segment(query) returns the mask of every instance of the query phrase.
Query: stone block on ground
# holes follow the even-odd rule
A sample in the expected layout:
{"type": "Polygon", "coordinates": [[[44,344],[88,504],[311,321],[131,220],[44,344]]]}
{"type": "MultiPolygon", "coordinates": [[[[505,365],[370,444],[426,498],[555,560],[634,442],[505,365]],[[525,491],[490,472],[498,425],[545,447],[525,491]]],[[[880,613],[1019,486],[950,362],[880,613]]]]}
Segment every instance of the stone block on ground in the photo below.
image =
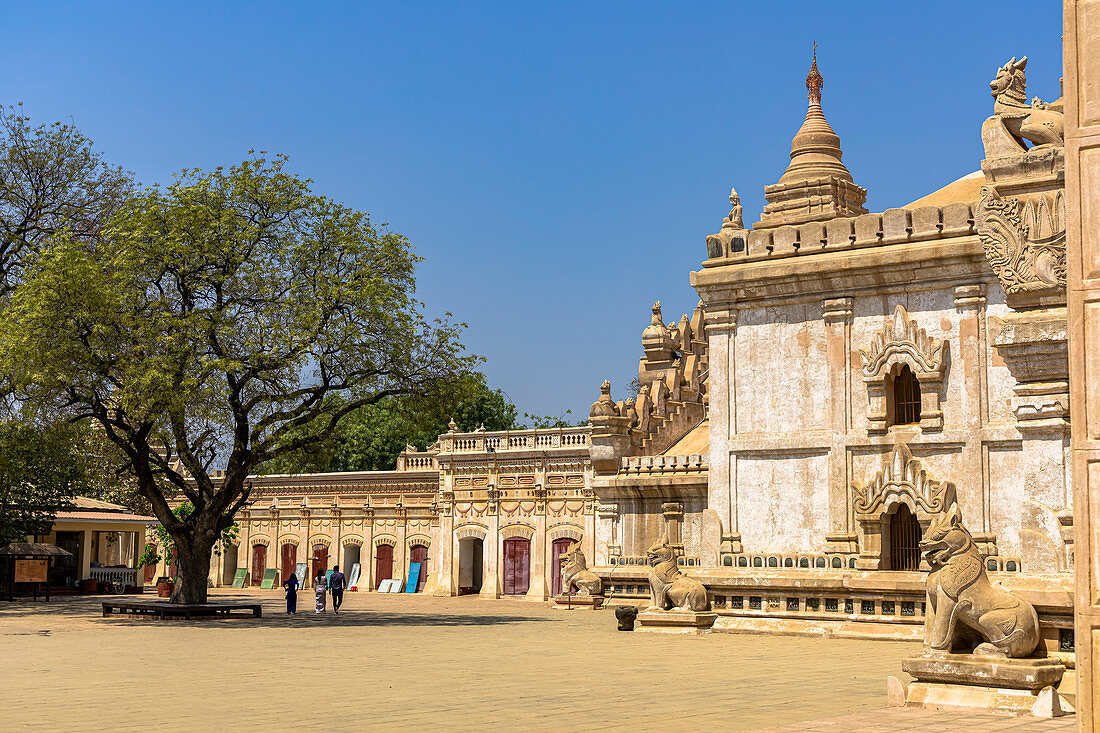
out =
{"type": "Polygon", "coordinates": [[[693,634],[709,633],[717,618],[717,613],[706,611],[700,612],[647,610],[637,614],[638,631],[668,633],[693,634]]]}

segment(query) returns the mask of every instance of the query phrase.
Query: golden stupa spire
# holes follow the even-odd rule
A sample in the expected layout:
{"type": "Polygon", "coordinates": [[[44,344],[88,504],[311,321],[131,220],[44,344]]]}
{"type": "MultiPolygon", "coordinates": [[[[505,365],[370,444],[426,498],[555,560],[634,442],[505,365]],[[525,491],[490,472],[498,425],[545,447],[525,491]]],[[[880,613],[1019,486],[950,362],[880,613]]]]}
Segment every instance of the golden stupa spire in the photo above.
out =
{"type": "Polygon", "coordinates": [[[804,121],[792,140],[789,165],[776,184],[764,187],[766,203],[760,221],[753,227],[757,229],[825,220],[839,216],[852,216],[867,212],[863,205],[866,199],[866,190],[855,185],[852,177],[842,161],[842,151],[839,137],[826,120],[821,105],[821,90],[825,82],[816,63],[816,42],[814,42],[811,67],[806,77],[808,103],[804,121]]]}
{"type": "Polygon", "coordinates": [[[816,61],[816,40],[813,43],[813,58],[811,68],[806,78],[806,85],[809,95],[810,101],[820,104],[821,98],[821,89],[824,84],[823,78],[819,71],[816,61]]]}

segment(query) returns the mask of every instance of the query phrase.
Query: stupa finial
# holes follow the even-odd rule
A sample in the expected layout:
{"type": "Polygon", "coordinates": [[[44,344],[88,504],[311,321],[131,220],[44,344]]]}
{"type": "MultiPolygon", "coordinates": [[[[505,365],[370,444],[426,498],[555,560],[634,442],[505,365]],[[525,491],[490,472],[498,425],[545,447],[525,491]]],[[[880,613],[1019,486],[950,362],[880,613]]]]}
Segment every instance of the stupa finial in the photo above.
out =
{"type": "Polygon", "coordinates": [[[813,58],[811,68],[806,78],[806,86],[809,94],[809,98],[811,102],[821,103],[821,89],[824,84],[823,78],[819,71],[816,61],[816,41],[813,42],[813,58]]]}

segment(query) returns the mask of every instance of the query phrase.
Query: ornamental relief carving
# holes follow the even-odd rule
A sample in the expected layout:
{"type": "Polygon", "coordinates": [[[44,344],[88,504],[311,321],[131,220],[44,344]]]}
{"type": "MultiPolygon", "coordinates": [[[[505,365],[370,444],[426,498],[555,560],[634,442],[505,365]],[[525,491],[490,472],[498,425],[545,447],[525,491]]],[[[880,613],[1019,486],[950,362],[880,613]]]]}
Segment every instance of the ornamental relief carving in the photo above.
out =
{"type": "Polygon", "coordinates": [[[1066,285],[1066,219],[1064,191],[1060,190],[1050,193],[1034,194],[1023,200],[1013,197],[1002,197],[992,185],[981,187],[981,196],[976,215],[977,230],[990,264],[1007,294],[1052,289],[1064,289],[1066,285]]]}
{"type": "Polygon", "coordinates": [[[943,376],[945,343],[928,336],[909,315],[904,307],[898,303],[893,316],[880,332],[876,333],[869,347],[860,351],[864,378],[878,378],[884,375],[893,361],[906,361],[919,379],[921,373],[943,376]]]}
{"type": "Polygon", "coordinates": [[[864,486],[853,485],[854,505],[857,521],[877,516],[897,503],[908,503],[915,513],[922,512],[929,515],[942,513],[957,499],[954,483],[932,480],[921,466],[920,461],[914,458],[908,446],[902,443],[895,445],[889,459],[873,480],[864,486]]]}

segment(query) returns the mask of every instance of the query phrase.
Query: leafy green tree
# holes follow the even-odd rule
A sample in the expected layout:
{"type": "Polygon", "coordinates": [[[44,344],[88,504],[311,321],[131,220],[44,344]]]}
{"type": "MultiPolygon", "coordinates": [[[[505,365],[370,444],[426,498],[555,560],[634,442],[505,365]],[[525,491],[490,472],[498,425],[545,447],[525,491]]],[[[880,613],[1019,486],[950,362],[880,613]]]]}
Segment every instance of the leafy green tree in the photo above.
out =
{"type": "Polygon", "coordinates": [[[30,535],[48,533],[58,512],[72,507],[71,498],[81,492],[86,473],[81,454],[75,450],[74,429],[68,425],[39,427],[13,422],[0,423],[0,546],[12,542],[25,542],[30,535]]]}
{"type": "Polygon", "coordinates": [[[132,176],[120,168],[107,164],[88,138],[72,125],[59,122],[35,126],[18,107],[0,109],[0,298],[21,280],[26,265],[41,246],[63,230],[74,240],[92,242],[100,239],[108,222],[134,192],[132,176]]]}
{"type": "Polygon", "coordinates": [[[398,454],[410,444],[422,450],[435,442],[440,434],[447,431],[449,421],[453,418],[462,430],[472,430],[482,425],[489,431],[515,428],[517,410],[502,392],[488,388],[482,374],[471,371],[425,394],[393,397],[362,408],[349,415],[326,441],[294,454],[285,455],[262,469],[268,473],[309,473],[335,471],[390,470],[395,468],[398,454]]]}
{"type": "Polygon", "coordinates": [[[325,441],[348,414],[396,395],[426,394],[476,365],[458,342],[462,324],[426,318],[414,294],[415,255],[408,238],[372,224],[368,215],[311,192],[311,182],[287,172],[284,158],[254,157],[228,169],[184,171],[167,189],[151,188],[121,208],[95,246],[60,231],[41,247],[0,311],[0,370],[20,392],[21,405],[61,406],[70,419],[94,423],[122,452],[141,492],[176,545],[180,576],[172,598],[174,602],[204,602],[212,546],[249,498],[248,475],[258,466],[325,441]],[[194,508],[186,517],[175,516],[168,501],[173,497],[190,501],[194,508]]]}

